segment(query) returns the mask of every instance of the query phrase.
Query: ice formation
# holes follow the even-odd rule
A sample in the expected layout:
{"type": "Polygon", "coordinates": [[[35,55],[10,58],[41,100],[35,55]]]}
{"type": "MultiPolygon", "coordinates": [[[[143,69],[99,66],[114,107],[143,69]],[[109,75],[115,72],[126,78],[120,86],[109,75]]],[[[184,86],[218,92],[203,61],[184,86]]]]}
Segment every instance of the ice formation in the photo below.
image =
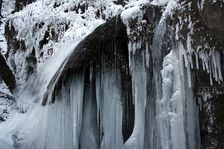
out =
{"type": "MultiPolygon", "coordinates": [[[[20,95],[17,101],[19,112],[16,113],[5,122],[0,124],[0,147],[4,146],[5,149],[10,149],[13,147],[20,149],[85,149],[89,148],[94,149],[175,149],[195,149],[200,148],[199,139],[198,113],[192,88],[193,86],[191,72],[193,68],[200,69],[200,67],[210,74],[211,85],[214,80],[220,83],[223,79],[221,69],[221,53],[215,49],[205,50],[201,49],[193,50],[191,46],[192,42],[191,36],[192,32],[188,33],[187,45],[185,48],[179,39],[178,32],[181,24],[177,24],[175,38],[176,42],[171,49],[163,49],[162,45],[167,29],[166,20],[168,16],[172,15],[172,11],[178,6],[176,0],[154,0],[151,2],[144,0],[134,0],[129,2],[124,8],[120,5],[116,7],[110,0],[106,1],[99,1],[83,13],[78,13],[70,12],[69,6],[76,1],[71,0],[63,3],[54,10],[51,5],[57,1],[37,1],[20,12],[14,14],[9,17],[11,25],[16,30],[20,31],[17,36],[17,40],[25,40],[28,49],[27,53],[11,53],[11,57],[15,60],[17,66],[15,72],[22,81],[27,80],[23,78],[25,64],[24,55],[29,54],[33,47],[36,51],[38,60],[39,60],[37,72],[30,77],[20,95]],[[124,106],[122,101],[125,100],[122,93],[121,76],[119,70],[113,66],[109,66],[105,64],[106,58],[101,56],[102,64],[100,68],[91,65],[77,73],[71,74],[56,96],[52,95],[56,84],[61,75],[67,61],[77,45],[97,27],[104,22],[102,14],[98,19],[95,15],[95,9],[103,5],[109,6],[104,11],[107,20],[111,17],[120,15],[123,22],[127,26],[128,44],[128,52],[129,72],[131,76],[132,95],[134,110],[134,125],[130,136],[124,142],[124,137],[122,133],[124,116],[124,106]],[[159,22],[155,27],[152,44],[151,46],[149,41],[145,41],[140,34],[135,34],[143,31],[142,25],[146,24],[144,17],[145,10],[144,5],[167,5],[159,22]],[[44,34],[49,26],[53,27],[49,30],[56,30],[60,33],[58,41],[49,41],[43,48],[45,57],[40,57],[41,53],[38,53],[39,43],[43,38],[44,34]],[[54,48],[53,55],[47,55],[47,49],[54,48]],[[31,22],[32,26],[43,24],[34,30],[29,28],[31,22]],[[46,96],[48,99],[45,106],[41,106],[42,101],[46,96]],[[133,30],[132,26],[133,20],[137,27],[133,30]],[[39,15],[39,9],[45,9],[39,15]],[[65,24],[70,25],[66,31],[65,24]],[[36,40],[30,40],[35,36],[36,40]],[[35,33],[30,32],[30,30],[34,31],[36,29],[35,33]],[[32,16],[27,18],[26,14],[32,16]]],[[[189,28],[194,26],[190,23],[189,28]]]]}
{"type": "MultiPolygon", "coordinates": [[[[66,111],[61,111],[63,113],[69,110],[65,108],[60,104],[56,104],[52,106],[48,106],[45,108],[41,107],[41,100],[48,89],[48,85],[54,77],[58,77],[56,76],[61,74],[60,73],[67,59],[73,51],[78,43],[94,30],[98,26],[104,22],[101,20],[96,20],[87,26],[79,27],[79,30],[73,33],[77,35],[70,40],[69,40],[60,47],[58,51],[39,68],[38,72],[32,75],[26,84],[19,97],[17,101],[18,106],[20,111],[26,114],[17,114],[5,123],[1,124],[1,132],[8,130],[1,134],[1,138],[6,139],[11,145],[13,141],[10,134],[17,133],[16,131],[21,127],[21,132],[18,132],[18,138],[23,139],[23,133],[29,134],[30,143],[33,141],[37,143],[36,139],[42,140],[42,144],[40,143],[36,144],[35,148],[39,149],[43,148],[47,144],[43,144],[45,143],[44,137],[41,137],[41,133],[45,132],[47,127],[49,127],[50,123],[48,123],[49,114],[55,111],[60,112],[55,109],[59,108],[66,111]],[[36,130],[36,132],[31,134],[28,133],[33,131],[36,130]],[[22,121],[24,123],[20,127],[22,121]],[[43,138],[41,139],[37,137],[43,138]]],[[[49,143],[49,148],[57,146],[60,148],[68,148],[60,146],[64,144],[60,141],[59,144],[53,144],[49,143]]],[[[56,123],[61,124],[62,119],[57,119],[60,117],[52,117],[52,121],[56,123]]],[[[30,148],[30,144],[24,143],[24,147],[23,145],[22,148],[30,148]]],[[[45,135],[53,134],[54,130],[50,129],[45,135]]],[[[69,141],[71,143],[63,143],[66,145],[73,144],[69,141]]],[[[60,129],[58,133],[66,133],[67,136],[67,132],[60,132],[60,129]]],[[[23,60],[16,59],[20,62],[23,60]]],[[[67,120],[71,120],[70,116],[67,120]]],[[[62,118],[65,115],[61,115],[62,118]]],[[[78,22],[77,23],[82,23],[78,22]]]]}

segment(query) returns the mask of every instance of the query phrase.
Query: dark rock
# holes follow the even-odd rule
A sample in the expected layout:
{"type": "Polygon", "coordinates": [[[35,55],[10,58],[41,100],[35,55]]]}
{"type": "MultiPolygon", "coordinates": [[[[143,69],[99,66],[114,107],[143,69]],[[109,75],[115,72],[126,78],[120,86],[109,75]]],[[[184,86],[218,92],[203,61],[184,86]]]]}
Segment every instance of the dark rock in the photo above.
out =
{"type": "Polygon", "coordinates": [[[14,12],[17,12],[21,10],[27,5],[31,3],[37,1],[35,0],[16,0],[15,4],[15,8],[14,12]]]}
{"type": "Polygon", "coordinates": [[[31,53],[31,54],[26,57],[27,66],[26,71],[27,69],[27,78],[29,78],[36,70],[37,65],[37,61],[35,51],[34,47],[31,53]]]}
{"type": "Polygon", "coordinates": [[[16,87],[16,82],[15,77],[13,73],[7,64],[4,57],[0,54],[0,64],[1,68],[0,71],[0,75],[1,77],[9,88],[11,92],[12,91],[13,92],[16,87]]]}
{"type": "Polygon", "coordinates": [[[224,46],[224,12],[223,5],[224,7],[224,2],[222,1],[213,2],[211,1],[205,1],[205,3],[202,10],[201,9],[200,14],[202,18],[202,20],[209,32],[214,38],[218,43],[219,41],[220,46],[224,46]]]}
{"type": "MultiPolygon", "coordinates": [[[[202,2],[201,0],[181,0],[178,4],[180,9],[177,9],[173,16],[174,31],[178,23],[180,26],[178,33],[180,39],[187,49],[187,39],[189,35],[190,35],[192,40],[191,42],[193,50],[205,50],[208,52],[213,49],[219,50],[221,57],[221,65],[222,74],[224,74],[223,60],[224,40],[224,16],[223,1],[219,0],[215,1],[210,0],[206,0],[202,2]],[[191,29],[194,33],[192,34],[189,34],[191,29]],[[192,25],[189,29],[189,23],[192,23],[192,25]],[[204,2],[203,7],[201,7],[203,2],[204,2]],[[201,47],[200,49],[197,47],[201,47]]],[[[193,69],[194,79],[193,81],[195,98],[196,98],[200,108],[199,117],[200,124],[201,142],[202,149],[222,149],[224,140],[224,124],[223,113],[224,105],[222,102],[223,99],[224,83],[219,84],[213,80],[213,85],[210,84],[210,79],[208,73],[202,70],[202,63],[200,60],[200,69],[198,70],[193,69]],[[207,94],[209,97],[204,96],[207,94]]]]}
{"type": "Polygon", "coordinates": [[[0,116],[0,122],[4,122],[6,120],[4,118],[0,116]]]}

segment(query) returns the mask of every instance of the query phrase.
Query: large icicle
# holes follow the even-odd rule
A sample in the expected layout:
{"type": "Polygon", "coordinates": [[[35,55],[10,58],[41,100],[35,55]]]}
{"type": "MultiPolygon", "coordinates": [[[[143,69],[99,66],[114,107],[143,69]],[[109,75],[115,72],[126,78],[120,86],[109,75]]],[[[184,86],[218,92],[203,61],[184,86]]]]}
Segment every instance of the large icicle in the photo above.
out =
{"type": "Polygon", "coordinates": [[[73,147],[74,149],[78,149],[79,145],[79,141],[80,137],[82,123],[83,113],[82,115],[83,109],[83,104],[84,86],[84,75],[82,74],[76,77],[72,77],[70,83],[70,94],[71,112],[71,116],[73,128],[72,127],[73,133],[73,147]]]}
{"type": "Polygon", "coordinates": [[[161,148],[164,149],[185,149],[187,148],[185,143],[186,137],[185,139],[184,124],[184,101],[182,97],[181,82],[179,67],[179,62],[175,54],[174,54],[172,50],[164,59],[163,66],[163,68],[161,72],[162,74],[162,86],[163,96],[161,100],[157,102],[157,107],[159,112],[158,115],[158,119],[159,127],[161,142],[161,148]]]}
{"type": "Polygon", "coordinates": [[[143,11],[140,6],[145,4],[149,2],[147,1],[138,1],[132,8],[132,6],[135,2],[131,3],[125,7],[126,9],[121,13],[121,17],[124,23],[127,27],[127,33],[129,37],[128,49],[129,53],[129,66],[130,72],[132,79],[132,91],[133,101],[135,109],[134,128],[132,133],[131,135],[125,143],[124,148],[127,149],[142,149],[144,148],[145,126],[145,110],[147,95],[147,77],[146,68],[149,63],[149,55],[147,55],[148,49],[147,44],[144,50],[143,49],[143,41],[141,37],[139,37],[138,33],[142,31],[142,27],[141,24],[143,20],[144,9],[143,11]],[[134,29],[129,26],[134,23],[134,24],[138,27],[134,29]],[[135,34],[133,33],[137,33],[137,35],[135,34]]]}
{"type": "Polygon", "coordinates": [[[180,62],[179,67],[181,82],[181,96],[183,101],[184,109],[184,122],[186,138],[186,144],[187,148],[197,149],[200,145],[199,138],[200,137],[199,134],[198,121],[199,123],[198,114],[195,98],[193,92],[193,88],[191,87],[195,84],[192,84],[191,76],[189,76],[191,69],[189,65],[191,65],[187,59],[186,55],[185,50],[183,47],[182,43],[178,43],[177,46],[177,50],[176,52],[178,56],[179,64],[180,62]],[[191,84],[190,86],[188,85],[191,84]]]}
{"type": "Polygon", "coordinates": [[[23,116],[15,116],[15,120],[18,118],[23,120],[23,123],[17,129],[14,133],[13,137],[17,147],[24,149],[59,149],[63,148],[70,149],[79,149],[79,138],[81,129],[82,117],[82,106],[84,90],[84,83],[83,76],[79,76],[75,76],[68,82],[70,82],[67,87],[63,86],[61,92],[56,96],[56,100],[54,104],[47,105],[43,107],[39,104],[35,104],[32,110],[28,113],[23,116]]]}
{"type": "Polygon", "coordinates": [[[114,69],[110,68],[104,68],[101,72],[97,74],[96,79],[96,89],[97,101],[99,116],[100,125],[101,141],[101,149],[111,149],[111,147],[115,148],[116,149],[123,149],[122,125],[122,113],[121,90],[120,77],[116,75],[117,73],[114,69]]]}
{"type": "Polygon", "coordinates": [[[125,148],[128,149],[133,149],[137,148],[139,149],[143,149],[144,145],[144,137],[145,125],[144,127],[145,121],[145,108],[147,96],[147,80],[146,76],[145,55],[145,51],[140,51],[141,45],[141,41],[134,43],[129,43],[129,57],[130,69],[132,78],[132,82],[133,90],[132,88],[134,102],[135,110],[134,130],[133,130],[132,134],[129,139],[125,142],[125,148]]]}

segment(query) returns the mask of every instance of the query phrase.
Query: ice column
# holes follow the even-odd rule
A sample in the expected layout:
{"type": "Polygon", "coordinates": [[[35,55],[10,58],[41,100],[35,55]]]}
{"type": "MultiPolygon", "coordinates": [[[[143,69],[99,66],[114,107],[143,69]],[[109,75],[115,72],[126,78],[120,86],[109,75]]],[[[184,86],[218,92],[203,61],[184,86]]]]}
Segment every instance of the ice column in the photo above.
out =
{"type": "Polygon", "coordinates": [[[132,79],[132,90],[134,102],[135,110],[134,129],[130,137],[125,143],[125,148],[128,149],[133,149],[137,148],[139,149],[143,149],[144,145],[144,141],[145,121],[145,108],[147,96],[147,80],[146,76],[145,55],[145,51],[141,50],[141,41],[139,41],[135,43],[129,43],[129,58],[130,68],[132,79]]]}
{"type": "Polygon", "coordinates": [[[122,114],[121,89],[120,78],[117,74],[116,70],[112,68],[103,68],[96,76],[96,95],[97,99],[98,119],[100,127],[101,139],[100,137],[101,143],[101,149],[109,149],[113,148],[118,149],[123,149],[122,125],[122,114]]]}

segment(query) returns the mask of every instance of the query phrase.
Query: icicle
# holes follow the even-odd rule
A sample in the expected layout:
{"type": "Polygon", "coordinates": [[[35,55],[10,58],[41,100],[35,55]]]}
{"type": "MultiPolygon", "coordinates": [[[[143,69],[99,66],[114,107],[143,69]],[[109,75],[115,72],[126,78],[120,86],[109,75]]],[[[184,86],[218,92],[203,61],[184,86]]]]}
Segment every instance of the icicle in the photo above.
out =
{"type": "Polygon", "coordinates": [[[210,81],[210,85],[213,85],[212,72],[212,65],[209,65],[209,69],[210,71],[209,75],[210,81]]]}
{"type": "Polygon", "coordinates": [[[191,81],[192,83],[191,76],[191,69],[188,63],[187,68],[188,83],[189,87],[193,86],[192,85],[192,84],[191,81]]]}
{"type": "Polygon", "coordinates": [[[148,43],[147,41],[145,45],[146,47],[146,64],[147,68],[149,68],[150,58],[148,44],[148,43]]]}
{"type": "MultiPolygon", "coordinates": [[[[196,68],[199,69],[199,60],[201,60],[202,64],[202,69],[206,71],[207,71],[208,75],[209,73],[210,79],[210,83],[212,86],[213,82],[212,78],[213,79],[219,83],[219,85],[222,80],[223,82],[222,72],[221,70],[220,53],[216,50],[213,49],[209,51],[205,50],[197,51],[193,53],[195,54],[188,53],[188,50],[180,50],[183,51],[181,55],[184,57],[185,66],[187,70],[189,85],[190,87],[191,85],[191,69],[194,67],[192,57],[193,55],[195,58],[196,64],[196,68]]],[[[181,49],[184,47],[180,48],[181,49]]]]}
{"type": "Polygon", "coordinates": [[[106,149],[111,149],[111,145],[112,146],[117,149],[122,149],[123,147],[122,126],[122,114],[121,97],[121,93],[120,78],[116,75],[116,71],[105,68],[101,73],[96,76],[97,96],[97,104],[99,111],[100,109],[101,133],[104,135],[100,137],[102,137],[101,148],[106,149]]]}
{"type": "Polygon", "coordinates": [[[82,73],[81,75],[76,77],[72,77],[70,83],[70,96],[71,108],[71,112],[73,128],[73,145],[75,149],[78,149],[79,145],[79,138],[81,130],[82,119],[83,105],[84,85],[84,76],[82,73]]]}
{"type": "Polygon", "coordinates": [[[222,81],[223,81],[222,73],[221,69],[221,65],[220,61],[221,63],[221,58],[220,53],[216,52],[217,57],[216,58],[217,67],[219,76],[219,80],[222,81]]]}
{"type": "Polygon", "coordinates": [[[190,65],[191,70],[194,66],[193,65],[192,54],[190,54],[189,53],[188,58],[190,65]]]}
{"type": "MultiPolygon", "coordinates": [[[[144,145],[144,134],[145,114],[145,108],[147,95],[146,86],[147,83],[145,63],[146,63],[144,56],[145,51],[141,51],[141,46],[142,42],[139,38],[139,40],[135,42],[138,42],[133,44],[137,46],[129,46],[129,48],[133,48],[128,50],[130,51],[134,51],[133,53],[129,53],[129,61],[130,71],[132,78],[132,89],[133,97],[135,108],[135,112],[134,129],[130,137],[125,143],[124,148],[127,149],[132,149],[137,148],[142,149],[144,145]]],[[[148,51],[148,46],[146,46],[147,53],[148,51]]]]}
{"type": "Polygon", "coordinates": [[[161,72],[162,76],[162,86],[163,96],[160,102],[159,101],[157,105],[158,111],[158,119],[159,129],[158,129],[161,134],[160,136],[161,144],[161,148],[173,149],[177,149],[181,148],[186,149],[187,147],[185,143],[186,140],[184,128],[184,106],[183,91],[181,86],[182,82],[181,77],[181,72],[179,68],[180,68],[179,61],[173,51],[171,51],[164,59],[163,64],[163,68],[161,72]]]}
{"type": "Polygon", "coordinates": [[[196,66],[197,69],[199,69],[199,59],[198,52],[193,53],[195,54],[196,66]]]}

